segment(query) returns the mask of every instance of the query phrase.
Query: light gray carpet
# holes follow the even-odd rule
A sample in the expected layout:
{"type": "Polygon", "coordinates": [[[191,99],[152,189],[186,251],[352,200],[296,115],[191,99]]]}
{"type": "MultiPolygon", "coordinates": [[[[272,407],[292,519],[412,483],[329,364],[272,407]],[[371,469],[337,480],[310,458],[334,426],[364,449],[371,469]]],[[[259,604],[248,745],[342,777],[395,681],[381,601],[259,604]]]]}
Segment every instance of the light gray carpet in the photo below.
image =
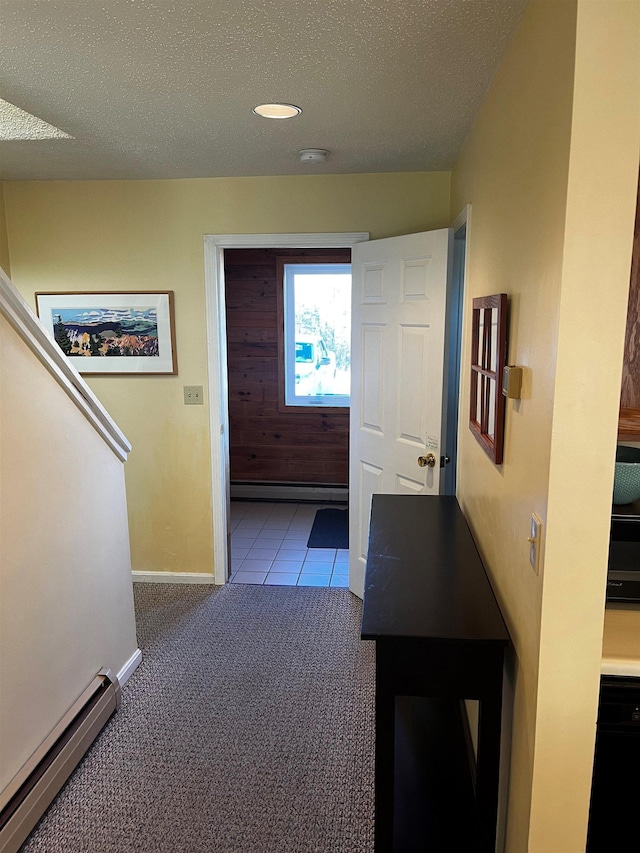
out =
{"type": "Polygon", "coordinates": [[[145,659],[125,689],[123,703],[22,849],[26,853],[212,853],[369,853],[373,850],[374,644],[359,641],[361,605],[347,590],[233,585],[220,589],[203,586],[135,584],[138,637],[145,659]]]}

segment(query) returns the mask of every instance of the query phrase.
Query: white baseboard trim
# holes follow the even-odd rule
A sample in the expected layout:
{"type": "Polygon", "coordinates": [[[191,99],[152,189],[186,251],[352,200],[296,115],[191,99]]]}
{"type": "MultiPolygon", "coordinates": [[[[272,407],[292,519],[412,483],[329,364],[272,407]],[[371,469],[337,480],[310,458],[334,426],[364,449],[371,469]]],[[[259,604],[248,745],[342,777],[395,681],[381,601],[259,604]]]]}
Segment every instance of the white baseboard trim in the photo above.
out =
{"type": "Polygon", "coordinates": [[[169,583],[196,584],[215,584],[215,579],[213,573],[194,573],[166,572],[132,571],[132,578],[134,582],[169,583]]]}
{"type": "Polygon", "coordinates": [[[142,661],[142,652],[138,647],[136,650],[126,662],[117,674],[118,681],[121,687],[123,687],[140,664],[142,661]]]}

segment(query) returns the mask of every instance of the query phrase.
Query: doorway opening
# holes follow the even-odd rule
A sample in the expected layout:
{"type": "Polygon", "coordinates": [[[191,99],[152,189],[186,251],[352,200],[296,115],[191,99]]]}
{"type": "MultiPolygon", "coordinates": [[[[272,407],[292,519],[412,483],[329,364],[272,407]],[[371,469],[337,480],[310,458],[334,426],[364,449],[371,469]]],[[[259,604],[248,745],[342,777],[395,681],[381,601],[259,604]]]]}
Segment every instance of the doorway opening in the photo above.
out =
{"type": "MultiPolygon", "coordinates": [[[[215,581],[221,584],[228,580],[230,567],[230,482],[229,391],[227,369],[227,332],[225,290],[225,251],[242,248],[275,249],[289,250],[293,249],[348,248],[368,240],[368,233],[349,234],[247,235],[205,235],[205,281],[209,358],[209,390],[211,425],[212,493],[214,541],[215,581]]],[[[457,432],[457,415],[459,388],[461,333],[461,315],[471,206],[467,206],[454,222],[453,230],[458,242],[458,263],[453,290],[453,305],[446,332],[448,364],[447,381],[447,446],[455,447],[457,432]]],[[[413,291],[419,285],[418,263],[407,263],[406,299],[417,299],[421,294],[413,291]]],[[[368,297],[371,302],[378,302],[379,282],[376,277],[377,265],[369,266],[368,297]]],[[[441,479],[441,488],[455,494],[455,456],[447,449],[446,454],[452,456],[449,473],[441,479]]],[[[407,337],[407,345],[415,343],[413,337],[407,337]]],[[[355,543],[362,537],[351,537],[355,543]]],[[[435,447],[435,440],[427,436],[435,447]]]]}
{"type": "Polygon", "coordinates": [[[317,503],[338,500],[344,503],[332,512],[347,517],[349,428],[349,377],[351,289],[351,249],[245,248],[224,250],[229,420],[231,583],[348,587],[348,552],[342,542],[330,538],[315,544],[309,539],[318,510],[322,521],[331,506],[317,503]]]}
{"type": "Polygon", "coordinates": [[[277,234],[205,235],[205,283],[209,360],[209,391],[211,423],[212,495],[214,546],[215,582],[221,584],[228,580],[231,566],[230,550],[231,482],[229,398],[229,379],[227,371],[228,353],[233,342],[230,328],[228,335],[225,284],[225,253],[237,250],[257,249],[284,252],[295,250],[292,254],[299,254],[302,249],[311,257],[317,249],[349,249],[356,243],[368,240],[368,233],[314,234],[277,234]]]}
{"type": "Polygon", "coordinates": [[[341,384],[349,362],[351,289],[350,284],[350,248],[319,250],[245,248],[224,250],[229,435],[230,491],[232,497],[276,499],[322,499],[329,490],[341,491],[344,500],[348,481],[349,398],[341,384]]]}

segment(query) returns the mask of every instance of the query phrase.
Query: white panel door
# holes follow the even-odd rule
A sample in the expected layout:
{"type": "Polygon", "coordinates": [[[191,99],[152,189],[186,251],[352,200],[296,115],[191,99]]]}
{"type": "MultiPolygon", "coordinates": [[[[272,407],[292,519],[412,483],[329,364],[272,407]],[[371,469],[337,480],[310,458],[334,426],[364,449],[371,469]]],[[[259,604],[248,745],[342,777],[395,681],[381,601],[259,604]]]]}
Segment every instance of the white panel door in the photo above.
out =
{"type": "Polygon", "coordinates": [[[445,345],[450,262],[453,240],[451,228],[356,244],[352,251],[352,311],[350,463],[350,590],[363,597],[371,495],[377,493],[439,494],[441,479],[441,436],[445,436],[446,384],[445,345]],[[435,467],[420,467],[418,459],[431,453],[437,458],[435,467]]]}

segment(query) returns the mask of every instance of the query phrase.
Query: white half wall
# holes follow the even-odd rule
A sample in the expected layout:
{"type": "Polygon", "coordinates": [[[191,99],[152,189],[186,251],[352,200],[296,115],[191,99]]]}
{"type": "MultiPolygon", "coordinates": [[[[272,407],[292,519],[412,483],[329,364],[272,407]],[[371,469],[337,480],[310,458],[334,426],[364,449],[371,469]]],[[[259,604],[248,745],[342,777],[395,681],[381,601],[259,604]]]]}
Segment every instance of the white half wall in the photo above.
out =
{"type": "Polygon", "coordinates": [[[107,668],[128,678],[140,659],[136,640],[123,462],[12,326],[0,312],[0,539],[3,545],[0,572],[0,788],[1,792],[101,669],[107,668]]]}

